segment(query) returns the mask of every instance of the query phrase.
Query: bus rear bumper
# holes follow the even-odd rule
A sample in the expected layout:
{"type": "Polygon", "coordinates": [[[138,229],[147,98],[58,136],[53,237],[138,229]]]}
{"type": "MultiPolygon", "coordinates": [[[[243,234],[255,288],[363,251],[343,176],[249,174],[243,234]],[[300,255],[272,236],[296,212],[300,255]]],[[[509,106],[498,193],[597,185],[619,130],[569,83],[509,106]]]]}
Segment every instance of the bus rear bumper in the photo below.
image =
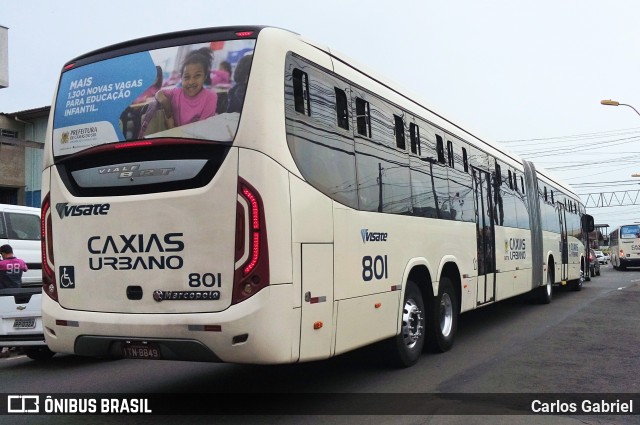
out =
{"type": "Polygon", "coordinates": [[[298,359],[300,309],[293,306],[293,284],[280,284],[265,288],[247,300],[220,312],[208,313],[127,314],[66,310],[47,296],[43,296],[43,324],[47,344],[52,351],[94,357],[117,357],[152,358],[172,360],[265,364],[293,363],[298,359]]]}
{"type": "Polygon", "coordinates": [[[640,267],[640,258],[629,258],[625,257],[619,259],[620,267],[626,268],[627,267],[640,267]]]}

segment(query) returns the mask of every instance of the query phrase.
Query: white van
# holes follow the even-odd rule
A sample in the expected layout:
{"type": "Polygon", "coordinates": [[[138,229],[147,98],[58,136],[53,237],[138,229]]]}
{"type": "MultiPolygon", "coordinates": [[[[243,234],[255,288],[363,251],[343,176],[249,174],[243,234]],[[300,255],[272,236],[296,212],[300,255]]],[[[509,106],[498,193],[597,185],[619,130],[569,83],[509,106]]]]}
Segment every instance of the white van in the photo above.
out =
{"type": "Polygon", "coordinates": [[[26,355],[33,359],[40,360],[48,359],[54,355],[47,347],[44,337],[41,318],[42,286],[42,278],[40,230],[40,209],[31,207],[4,204],[0,204],[0,245],[9,244],[13,249],[14,255],[27,263],[28,271],[23,274],[21,288],[0,289],[0,346],[22,348],[26,355]]]}

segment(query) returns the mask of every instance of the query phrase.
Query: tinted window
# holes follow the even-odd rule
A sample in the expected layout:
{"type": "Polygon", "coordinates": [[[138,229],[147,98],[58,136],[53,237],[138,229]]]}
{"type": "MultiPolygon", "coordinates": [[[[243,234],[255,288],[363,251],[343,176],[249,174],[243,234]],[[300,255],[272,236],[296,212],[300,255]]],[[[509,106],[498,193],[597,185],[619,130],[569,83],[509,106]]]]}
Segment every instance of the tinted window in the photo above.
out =
{"type": "Polygon", "coordinates": [[[411,208],[411,189],[409,185],[409,170],[407,156],[391,148],[366,141],[356,142],[356,154],[359,202],[360,210],[394,213],[408,213],[411,208]]]}
{"type": "Polygon", "coordinates": [[[438,217],[436,206],[437,196],[433,185],[432,168],[436,167],[431,161],[424,161],[412,158],[411,161],[411,186],[412,196],[413,214],[418,216],[436,218],[438,217]]]}
{"type": "Polygon", "coordinates": [[[309,87],[308,74],[298,69],[294,69],[293,74],[294,102],[296,112],[311,116],[311,110],[309,92],[309,87]]]}
{"type": "MultiPolygon", "coordinates": [[[[94,146],[134,139],[160,137],[184,137],[225,142],[233,141],[239,120],[239,112],[242,108],[251,66],[255,39],[224,40],[141,51],[101,60],[70,68],[61,75],[53,120],[53,151],[55,156],[71,154],[94,146]],[[183,97],[197,97],[197,101],[190,108],[183,108],[183,97]],[[183,89],[186,80],[194,91],[188,92],[183,89]]],[[[135,49],[135,45],[128,45],[128,51],[135,49]]],[[[85,63],[92,59],[86,58],[85,63]]]]}
{"type": "Polygon", "coordinates": [[[349,128],[349,121],[348,104],[347,97],[345,91],[335,87],[336,103],[336,107],[337,121],[338,127],[348,130],[349,128]]]}
{"type": "Polygon", "coordinates": [[[40,240],[40,217],[30,214],[12,213],[10,212],[5,214],[8,228],[7,234],[9,239],[28,240],[40,240]]]}
{"type": "Polygon", "coordinates": [[[419,126],[411,122],[410,127],[410,134],[411,148],[411,152],[414,154],[421,155],[420,138],[420,131],[419,126]]]}
{"type": "Polygon", "coordinates": [[[371,127],[370,106],[368,102],[360,98],[356,99],[357,130],[358,134],[363,135],[367,137],[371,137],[371,127]]]}

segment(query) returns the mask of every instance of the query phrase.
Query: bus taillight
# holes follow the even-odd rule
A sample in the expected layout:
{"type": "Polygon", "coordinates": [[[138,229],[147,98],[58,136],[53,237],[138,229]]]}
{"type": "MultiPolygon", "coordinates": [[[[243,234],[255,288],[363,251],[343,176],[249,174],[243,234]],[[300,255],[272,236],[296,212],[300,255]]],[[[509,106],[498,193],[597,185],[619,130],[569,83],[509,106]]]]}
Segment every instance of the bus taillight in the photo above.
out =
{"type": "Polygon", "coordinates": [[[51,207],[49,194],[47,194],[42,204],[41,213],[41,242],[42,264],[42,272],[43,292],[56,301],[58,300],[57,288],[54,270],[53,243],[52,239],[53,235],[52,230],[52,220],[50,207],[51,207]]]}
{"type": "Polygon", "coordinates": [[[236,239],[235,244],[236,258],[232,304],[236,304],[248,298],[269,285],[269,275],[268,254],[265,219],[263,204],[258,192],[243,179],[239,179],[236,218],[236,239]]]}

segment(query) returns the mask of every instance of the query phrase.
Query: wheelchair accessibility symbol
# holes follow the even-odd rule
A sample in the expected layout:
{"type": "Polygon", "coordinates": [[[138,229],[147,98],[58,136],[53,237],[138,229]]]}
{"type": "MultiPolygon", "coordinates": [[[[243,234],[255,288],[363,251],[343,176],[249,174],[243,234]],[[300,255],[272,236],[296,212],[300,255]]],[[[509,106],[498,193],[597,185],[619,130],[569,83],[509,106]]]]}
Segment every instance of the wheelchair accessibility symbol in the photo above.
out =
{"type": "Polygon", "coordinates": [[[59,266],[59,274],[60,278],[59,280],[59,284],[61,288],[75,288],[75,273],[74,266],[59,266]]]}

